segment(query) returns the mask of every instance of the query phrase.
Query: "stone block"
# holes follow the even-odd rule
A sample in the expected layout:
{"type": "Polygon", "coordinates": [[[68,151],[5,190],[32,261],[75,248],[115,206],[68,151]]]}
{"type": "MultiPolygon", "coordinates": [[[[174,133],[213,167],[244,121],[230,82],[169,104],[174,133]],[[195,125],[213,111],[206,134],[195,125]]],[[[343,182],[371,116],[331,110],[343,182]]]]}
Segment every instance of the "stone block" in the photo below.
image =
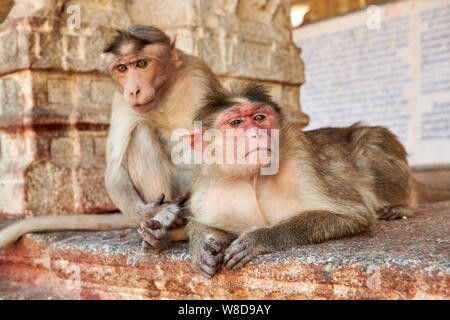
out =
{"type": "Polygon", "coordinates": [[[101,165],[93,167],[82,167],[75,171],[74,181],[78,189],[79,194],[77,196],[78,201],[76,202],[77,208],[77,213],[95,213],[110,212],[117,209],[110,199],[106,191],[104,179],[104,173],[105,167],[102,161],[101,165]]]}
{"type": "Polygon", "coordinates": [[[158,26],[163,29],[171,29],[193,27],[199,25],[200,17],[199,17],[202,6],[201,1],[187,0],[155,0],[151,1],[131,1],[127,6],[128,12],[134,24],[152,24],[158,26]]]}
{"type": "Polygon", "coordinates": [[[13,133],[9,134],[4,134],[0,135],[0,139],[2,143],[2,158],[8,158],[17,159],[23,156],[27,156],[27,148],[26,144],[27,142],[25,138],[20,134],[16,134],[13,133]]]}
{"type": "Polygon", "coordinates": [[[16,69],[20,68],[20,63],[19,58],[17,54],[17,41],[16,32],[13,30],[8,30],[0,33],[0,61],[2,62],[0,65],[0,72],[6,72],[9,70],[16,69]]]}
{"type": "Polygon", "coordinates": [[[7,212],[1,215],[2,217],[19,218],[24,217],[24,212],[26,211],[25,204],[25,184],[23,180],[16,180],[2,179],[0,182],[0,212],[7,212]]]}
{"type": "MultiPolygon", "coordinates": [[[[98,81],[93,81],[91,85],[91,89],[90,100],[95,103],[102,103],[110,106],[112,97],[116,91],[116,87],[114,85],[111,80],[104,81],[100,81],[96,80],[98,81]]],[[[83,99],[83,96],[79,97],[83,99]]]]}
{"type": "Polygon", "coordinates": [[[57,166],[47,161],[38,161],[33,162],[26,169],[25,176],[26,186],[26,213],[33,216],[46,215],[54,215],[61,214],[76,213],[75,207],[76,203],[74,200],[74,186],[72,182],[72,171],[70,167],[57,166]]]}
{"type": "Polygon", "coordinates": [[[11,75],[4,78],[0,78],[0,109],[3,113],[20,112],[25,106],[24,95],[25,97],[26,88],[23,88],[26,80],[22,77],[15,75],[11,75]]]}
{"type": "Polygon", "coordinates": [[[110,29],[95,29],[84,26],[77,30],[72,30],[60,20],[53,20],[40,17],[28,17],[13,21],[8,20],[0,26],[0,69],[0,74],[7,73],[26,68],[60,70],[78,72],[106,71],[99,56],[114,31],[110,29]]]}
{"type": "Polygon", "coordinates": [[[104,75],[76,74],[25,70],[0,78],[2,106],[0,117],[0,136],[1,146],[0,169],[0,189],[4,196],[16,201],[5,201],[0,204],[0,214],[10,217],[56,214],[99,212],[111,211],[115,208],[105,191],[103,176],[105,163],[104,152],[112,94],[114,86],[104,75]],[[98,92],[92,95],[91,91],[98,92]]]}
{"type": "Polygon", "coordinates": [[[48,103],[53,104],[51,103],[67,104],[71,105],[72,99],[72,85],[71,81],[63,78],[56,78],[47,80],[48,103]]]}
{"type": "Polygon", "coordinates": [[[94,151],[95,155],[103,159],[105,157],[106,149],[106,138],[104,137],[97,137],[95,138],[94,139],[94,151]]]}
{"type": "Polygon", "coordinates": [[[24,216],[26,210],[25,203],[25,198],[26,184],[22,174],[33,158],[30,156],[31,148],[30,141],[33,137],[27,132],[0,132],[0,215],[7,216],[12,218],[24,216]]]}
{"type": "Polygon", "coordinates": [[[72,139],[65,137],[61,137],[63,138],[55,138],[51,140],[51,156],[54,158],[61,158],[65,159],[74,156],[74,152],[75,152],[74,148],[73,141],[72,139]]]}

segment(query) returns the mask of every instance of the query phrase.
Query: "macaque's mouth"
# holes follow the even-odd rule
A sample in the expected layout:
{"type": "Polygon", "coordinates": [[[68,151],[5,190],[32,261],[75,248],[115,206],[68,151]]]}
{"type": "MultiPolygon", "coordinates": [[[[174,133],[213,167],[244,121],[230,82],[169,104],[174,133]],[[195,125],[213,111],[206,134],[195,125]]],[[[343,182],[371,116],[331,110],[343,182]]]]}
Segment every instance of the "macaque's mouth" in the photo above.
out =
{"type": "Polygon", "coordinates": [[[152,99],[142,104],[135,104],[132,106],[134,110],[140,113],[144,113],[149,111],[155,108],[157,99],[155,98],[152,99]]]}
{"type": "Polygon", "coordinates": [[[140,104],[134,104],[133,106],[136,108],[141,108],[153,103],[155,100],[155,98],[152,99],[144,103],[140,104]]]}
{"type": "Polygon", "coordinates": [[[262,150],[266,150],[270,152],[271,152],[271,148],[265,147],[260,147],[256,148],[246,153],[245,156],[246,157],[251,153],[262,150]]]}

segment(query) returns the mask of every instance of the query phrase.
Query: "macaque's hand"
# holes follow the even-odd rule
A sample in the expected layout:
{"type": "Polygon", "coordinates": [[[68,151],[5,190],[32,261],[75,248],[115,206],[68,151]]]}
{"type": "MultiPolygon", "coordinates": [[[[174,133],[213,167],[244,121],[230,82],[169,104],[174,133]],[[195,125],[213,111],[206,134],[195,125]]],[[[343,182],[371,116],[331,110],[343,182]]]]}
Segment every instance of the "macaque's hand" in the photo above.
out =
{"type": "Polygon", "coordinates": [[[378,213],[378,219],[387,220],[403,219],[407,219],[409,217],[413,217],[414,215],[414,211],[408,208],[407,208],[400,206],[396,206],[392,207],[387,207],[383,209],[381,209],[378,213]]]}
{"type": "Polygon", "coordinates": [[[169,246],[170,242],[168,235],[168,230],[174,228],[186,225],[187,213],[188,211],[183,207],[189,198],[189,192],[172,201],[164,202],[164,194],[158,197],[157,200],[151,203],[152,207],[149,206],[150,210],[145,213],[148,218],[142,222],[138,231],[141,236],[142,236],[143,240],[142,246],[144,250],[152,248],[161,250],[165,249],[169,246]]]}
{"type": "Polygon", "coordinates": [[[191,256],[191,265],[193,269],[201,274],[207,278],[212,278],[213,276],[218,270],[222,264],[226,247],[226,243],[215,238],[213,234],[207,233],[203,233],[200,239],[195,239],[200,242],[198,242],[195,250],[190,252],[191,256]]]}
{"type": "Polygon", "coordinates": [[[261,245],[260,234],[266,230],[264,229],[257,229],[257,230],[246,232],[242,234],[234,241],[231,244],[225,252],[224,263],[227,269],[235,270],[240,268],[248,262],[257,256],[261,254],[271,251],[261,245]]]}

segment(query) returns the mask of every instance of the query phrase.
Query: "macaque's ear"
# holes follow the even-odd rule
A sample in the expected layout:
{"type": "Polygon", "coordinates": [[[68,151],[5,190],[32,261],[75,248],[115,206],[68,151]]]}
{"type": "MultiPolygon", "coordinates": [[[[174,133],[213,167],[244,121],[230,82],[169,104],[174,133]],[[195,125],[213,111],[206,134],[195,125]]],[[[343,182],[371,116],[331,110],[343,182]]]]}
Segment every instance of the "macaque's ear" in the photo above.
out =
{"type": "Polygon", "coordinates": [[[171,56],[171,60],[176,61],[180,60],[179,59],[179,58],[176,51],[176,33],[172,33],[174,34],[171,34],[169,38],[170,38],[170,44],[171,56]]]}
{"type": "Polygon", "coordinates": [[[191,148],[192,149],[201,154],[202,150],[202,130],[199,128],[194,127],[194,128],[190,130],[189,134],[183,135],[182,137],[186,144],[188,144],[191,148]],[[194,141],[197,137],[198,142],[194,141]]]}

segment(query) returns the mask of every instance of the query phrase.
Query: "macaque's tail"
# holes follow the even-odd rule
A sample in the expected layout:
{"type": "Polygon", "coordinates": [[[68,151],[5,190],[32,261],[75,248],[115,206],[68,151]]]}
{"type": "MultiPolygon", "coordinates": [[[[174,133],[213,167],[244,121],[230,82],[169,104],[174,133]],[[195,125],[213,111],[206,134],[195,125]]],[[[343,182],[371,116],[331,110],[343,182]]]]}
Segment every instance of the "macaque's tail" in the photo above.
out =
{"type": "Polygon", "coordinates": [[[418,199],[419,203],[426,203],[450,200],[450,189],[439,188],[431,187],[419,182],[416,180],[414,180],[414,188],[416,191],[418,195],[418,199]]]}
{"type": "Polygon", "coordinates": [[[16,241],[23,235],[30,232],[34,232],[72,230],[114,230],[134,227],[123,214],[98,214],[94,215],[81,215],[43,216],[20,220],[9,225],[0,231],[0,249],[12,242],[16,241]]]}

